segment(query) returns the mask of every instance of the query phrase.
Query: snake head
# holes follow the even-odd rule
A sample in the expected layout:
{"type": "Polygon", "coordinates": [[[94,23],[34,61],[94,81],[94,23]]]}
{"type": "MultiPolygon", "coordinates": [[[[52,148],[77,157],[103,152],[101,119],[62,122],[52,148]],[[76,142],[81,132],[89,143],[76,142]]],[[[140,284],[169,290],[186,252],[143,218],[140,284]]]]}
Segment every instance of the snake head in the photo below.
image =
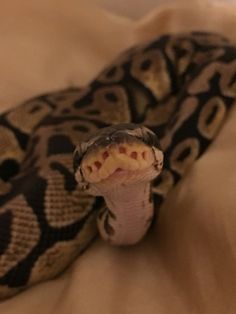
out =
{"type": "Polygon", "coordinates": [[[78,145],[74,155],[74,163],[75,177],[80,188],[93,195],[99,195],[104,197],[107,208],[98,215],[98,228],[103,239],[117,245],[128,245],[136,243],[142,238],[148,229],[152,220],[153,214],[153,204],[150,197],[150,186],[151,182],[161,171],[163,164],[163,156],[158,139],[154,133],[146,127],[134,124],[119,124],[99,130],[95,135],[91,136],[84,142],[78,145]]]}
{"type": "Polygon", "coordinates": [[[163,154],[157,137],[149,128],[135,124],[121,124],[113,125],[109,127],[101,129],[94,135],[90,136],[87,140],[79,144],[75,150],[73,160],[75,177],[81,189],[88,190],[91,194],[102,195],[103,188],[106,190],[117,184],[130,184],[141,180],[153,180],[160,172],[163,165],[163,154]]]}

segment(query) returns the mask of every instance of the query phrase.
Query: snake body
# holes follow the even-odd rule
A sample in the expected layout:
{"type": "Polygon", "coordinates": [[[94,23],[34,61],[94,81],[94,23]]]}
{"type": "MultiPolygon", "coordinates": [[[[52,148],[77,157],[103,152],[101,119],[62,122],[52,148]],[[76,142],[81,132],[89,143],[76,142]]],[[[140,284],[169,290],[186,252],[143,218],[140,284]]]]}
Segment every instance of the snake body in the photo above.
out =
{"type": "MultiPolygon", "coordinates": [[[[96,219],[100,214],[103,218],[102,228],[112,235],[113,216],[106,207],[102,198],[84,193],[76,182],[73,170],[73,152],[77,146],[87,142],[91,135],[104,128],[123,123],[127,124],[132,123],[146,127],[158,137],[165,155],[163,171],[153,182],[151,192],[156,212],[169,191],[185,174],[189,168],[202,154],[216,136],[235,100],[236,84],[236,47],[221,35],[196,32],[186,34],[165,35],[155,40],[132,48],[122,54],[109,66],[103,70],[86,88],[72,88],[36,97],[1,115],[0,122],[0,298],[5,299],[38,282],[54,278],[70,265],[80,253],[84,251],[97,234],[96,219]]],[[[135,202],[135,194],[130,202],[135,202]]]]}

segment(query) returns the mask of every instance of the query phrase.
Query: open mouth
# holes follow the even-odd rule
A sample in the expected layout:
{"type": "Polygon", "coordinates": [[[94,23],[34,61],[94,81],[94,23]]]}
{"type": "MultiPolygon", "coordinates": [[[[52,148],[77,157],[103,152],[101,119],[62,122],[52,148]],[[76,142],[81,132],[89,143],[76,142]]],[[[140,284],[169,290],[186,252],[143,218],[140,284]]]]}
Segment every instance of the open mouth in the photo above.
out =
{"type": "Polygon", "coordinates": [[[141,171],[150,167],[154,164],[155,160],[155,156],[152,148],[148,146],[140,141],[140,143],[126,143],[114,144],[107,147],[98,149],[92,153],[85,155],[81,163],[81,170],[84,178],[87,182],[92,183],[97,183],[105,180],[110,178],[114,176],[121,176],[125,173],[130,172],[141,171]]]}
{"type": "Polygon", "coordinates": [[[130,123],[128,124],[119,124],[100,129],[97,133],[93,134],[85,141],[80,143],[77,147],[74,154],[73,164],[75,173],[75,177],[79,185],[82,190],[90,190],[99,184],[100,188],[107,190],[117,184],[127,184],[153,180],[161,171],[163,164],[163,156],[157,136],[150,130],[144,126],[140,126],[135,124],[130,123]]]}

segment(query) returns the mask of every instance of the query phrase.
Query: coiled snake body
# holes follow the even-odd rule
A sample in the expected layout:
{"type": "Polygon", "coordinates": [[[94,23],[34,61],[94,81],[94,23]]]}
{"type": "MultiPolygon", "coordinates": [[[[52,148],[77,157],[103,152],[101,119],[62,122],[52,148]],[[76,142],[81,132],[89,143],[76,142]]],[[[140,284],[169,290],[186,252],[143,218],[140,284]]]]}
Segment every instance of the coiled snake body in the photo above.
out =
{"type": "MultiPolygon", "coordinates": [[[[219,35],[195,32],[190,34],[165,35],[149,43],[134,47],[120,56],[108,67],[85,89],[74,88],[40,96],[30,100],[18,107],[1,115],[0,122],[0,298],[4,299],[38,282],[52,278],[61,273],[88,245],[97,233],[96,221],[97,217],[104,237],[119,244],[125,241],[131,232],[132,236],[126,241],[134,244],[147,230],[135,234],[142,226],[139,222],[143,220],[147,228],[150,224],[152,213],[136,218],[137,212],[133,208],[152,206],[157,210],[170,190],[186,172],[193,163],[206,149],[215,137],[235,100],[236,84],[236,47],[219,35]],[[116,225],[116,215],[110,207],[117,208],[116,203],[120,202],[126,190],[113,190],[112,198],[105,180],[112,175],[113,187],[120,181],[138,184],[147,177],[149,181],[143,187],[141,198],[137,192],[142,187],[131,187],[129,205],[130,214],[127,219],[137,225],[135,231],[124,231],[121,223],[116,225]],[[103,199],[83,192],[81,188],[88,188],[88,182],[96,185],[99,180],[104,181],[105,197],[101,192],[100,186],[92,194],[104,196],[109,210],[104,205],[103,199]],[[115,125],[109,132],[107,145],[103,140],[107,130],[97,136],[96,131],[115,125]],[[163,170],[160,175],[162,155],[161,146],[165,155],[163,170]],[[152,173],[146,176],[147,165],[152,167],[152,173]],[[138,179],[131,176],[135,172],[139,173],[138,179]],[[116,142],[111,141],[112,135],[116,134],[116,142]],[[152,179],[151,191],[153,202],[150,198],[150,183],[152,179]],[[156,140],[155,133],[158,137],[161,147],[156,140]],[[121,239],[118,233],[122,233],[121,239]],[[149,135],[151,140],[147,141],[149,135]]],[[[120,220],[125,212],[120,212],[120,220]]],[[[128,201],[127,195],[123,198],[128,201]]]]}

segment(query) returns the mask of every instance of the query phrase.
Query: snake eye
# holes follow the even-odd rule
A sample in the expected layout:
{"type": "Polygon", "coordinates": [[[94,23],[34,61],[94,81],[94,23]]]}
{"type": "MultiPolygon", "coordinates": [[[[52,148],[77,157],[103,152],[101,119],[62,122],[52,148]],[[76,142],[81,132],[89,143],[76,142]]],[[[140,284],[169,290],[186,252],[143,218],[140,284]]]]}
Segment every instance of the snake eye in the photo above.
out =
{"type": "Polygon", "coordinates": [[[153,146],[158,149],[161,150],[161,146],[159,140],[155,134],[149,129],[143,127],[142,129],[143,133],[143,137],[142,137],[144,142],[149,145],[152,146],[153,146]]]}
{"type": "Polygon", "coordinates": [[[73,160],[73,167],[75,173],[80,165],[83,155],[78,152],[78,150],[75,150],[73,160]]]}

